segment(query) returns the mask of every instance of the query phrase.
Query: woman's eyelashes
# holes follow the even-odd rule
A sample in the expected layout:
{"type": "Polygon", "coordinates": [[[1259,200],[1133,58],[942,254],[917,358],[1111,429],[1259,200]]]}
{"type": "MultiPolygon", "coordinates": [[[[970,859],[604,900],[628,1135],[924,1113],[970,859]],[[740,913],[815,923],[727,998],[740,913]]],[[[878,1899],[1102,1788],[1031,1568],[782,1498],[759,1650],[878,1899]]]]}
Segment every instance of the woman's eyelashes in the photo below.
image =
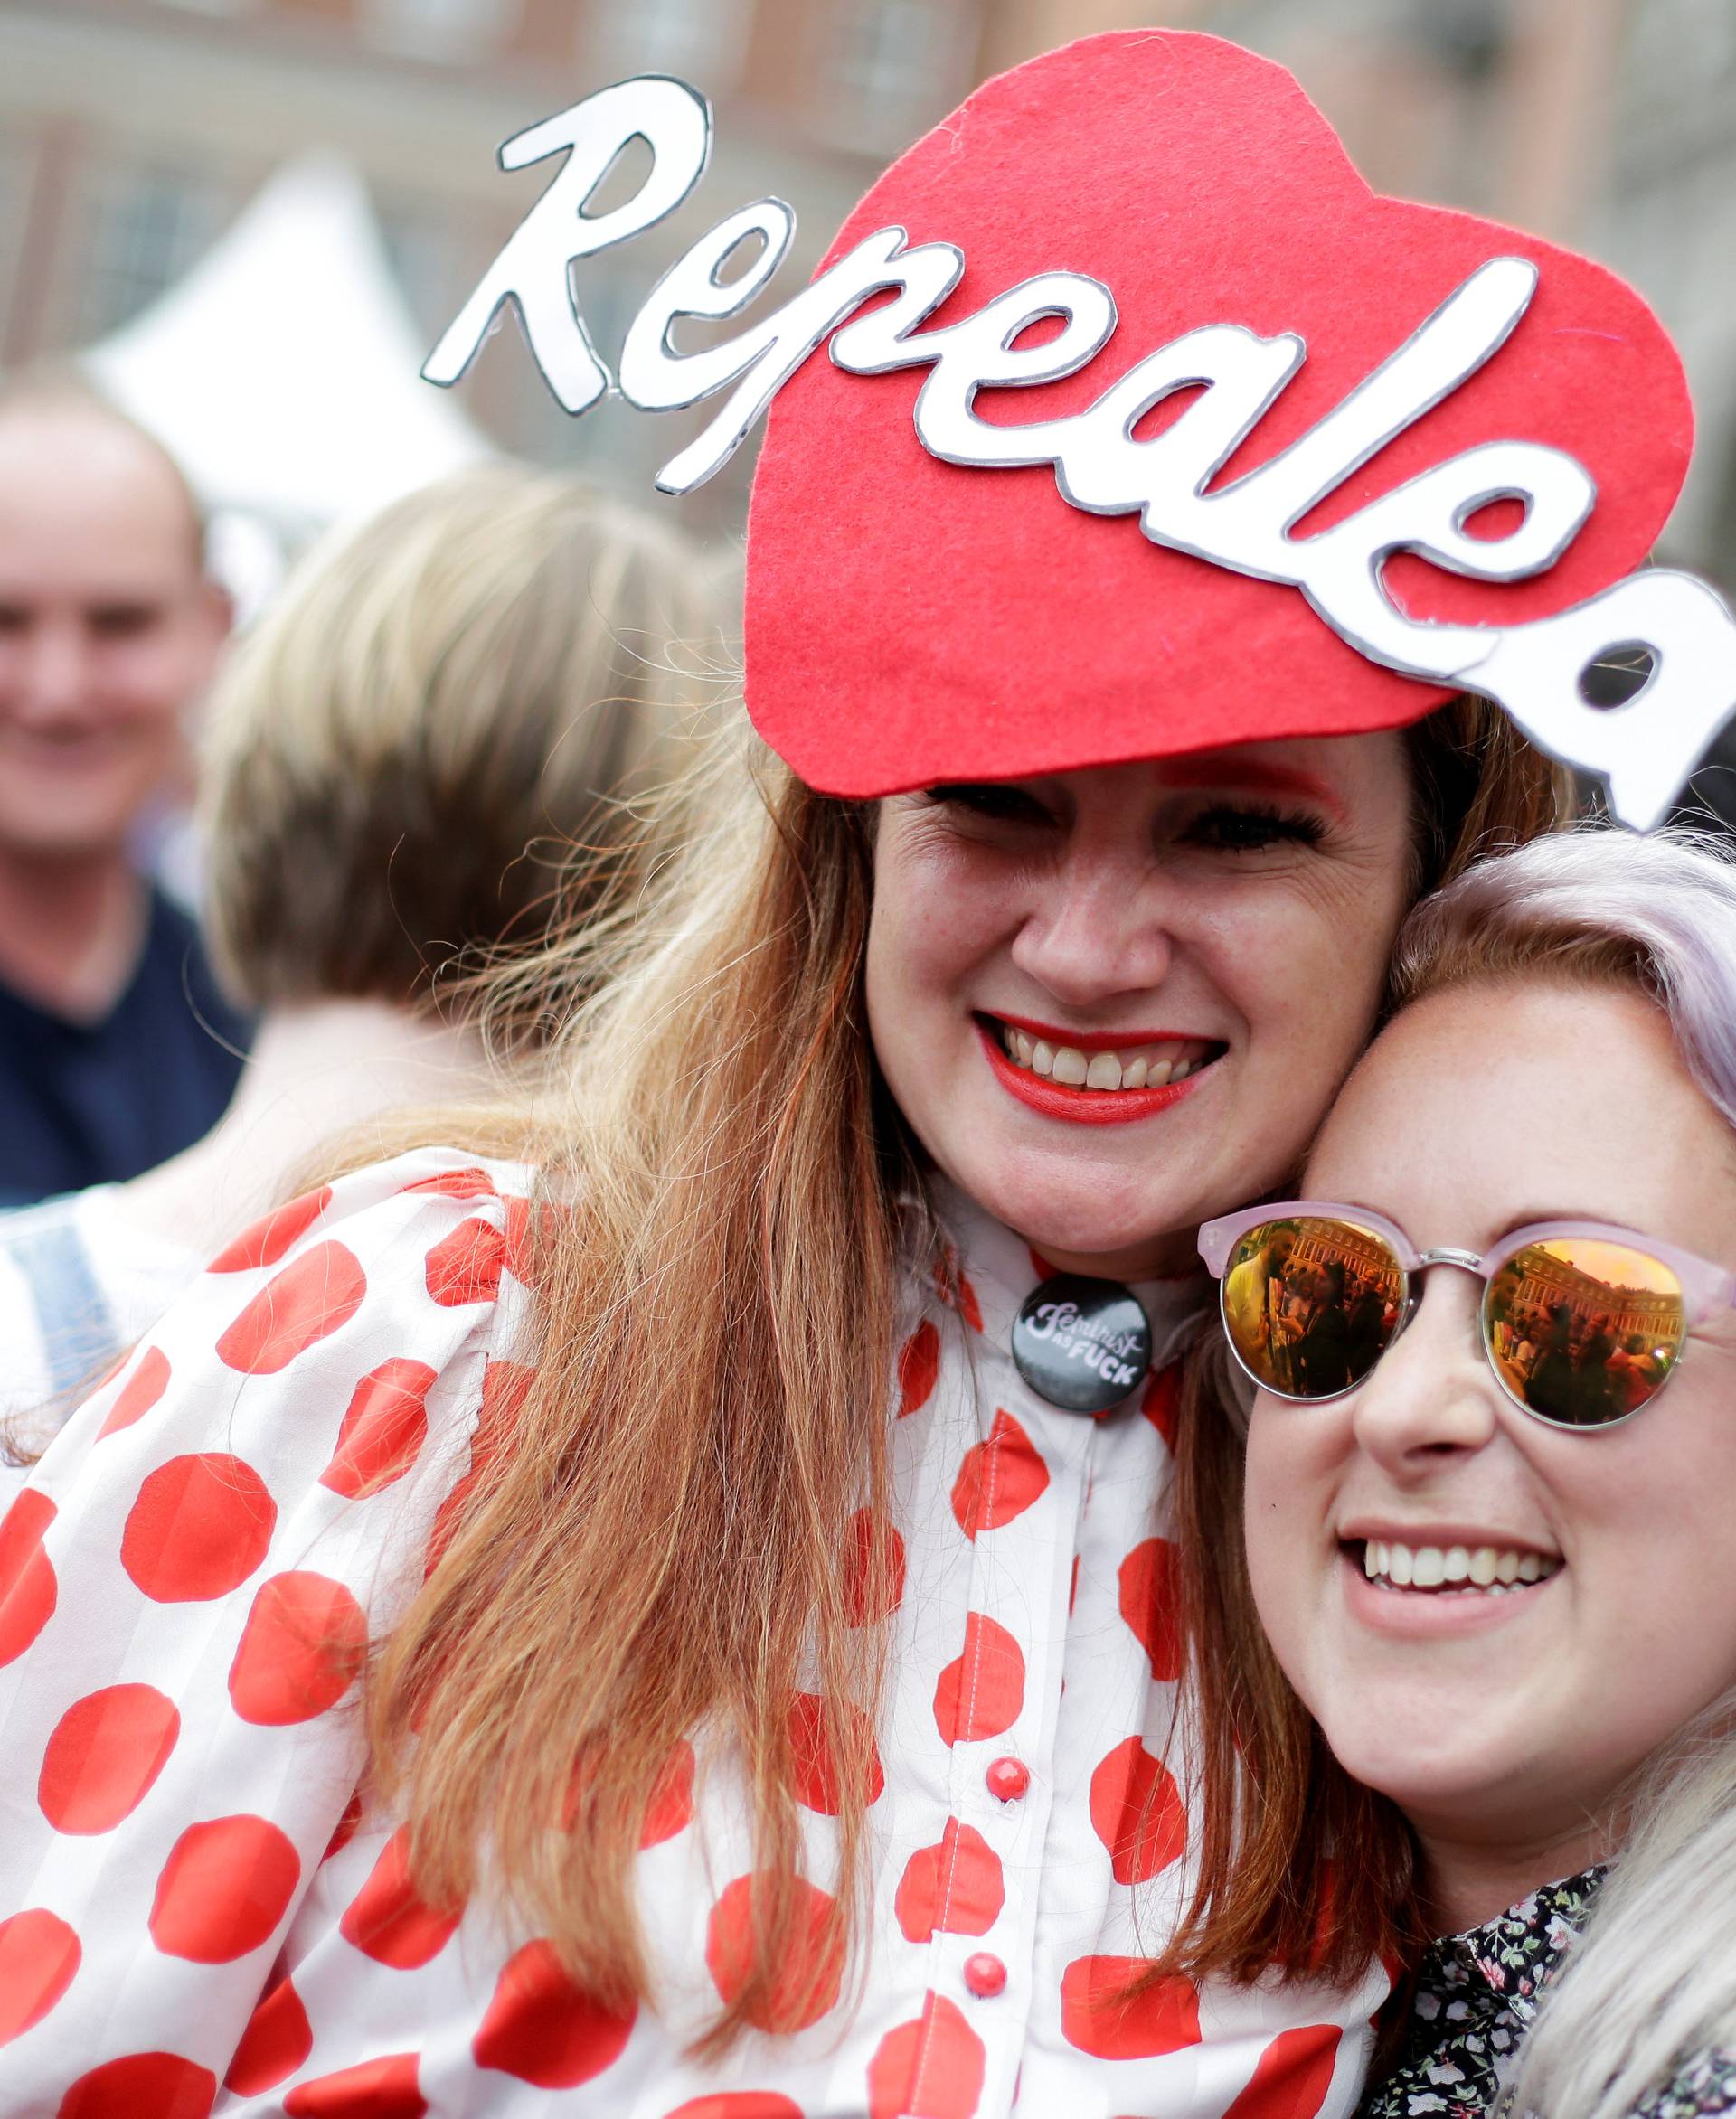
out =
{"type": "Polygon", "coordinates": [[[1215,803],[1194,813],[1177,834],[1184,843],[1228,852],[1254,852],[1286,843],[1307,847],[1319,845],[1327,834],[1325,821],[1315,813],[1242,801],[1215,803]]]}
{"type": "Polygon", "coordinates": [[[963,816],[997,824],[1046,825],[1055,822],[1052,814],[1036,796],[1015,785],[992,782],[944,784],[924,790],[926,799],[932,805],[963,816]]]}
{"type": "MultiPolygon", "coordinates": [[[[1284,845],[1309,847],[1320,844],[1327,835],[1328,824],[1317,813],[1237,797],[1216,799],[1175,809],[1166,802],[1150,824],[1156,844],[1232,853],[1252,853],[1284,845]]],[[[1016,830],[1064,830],[1069,818],[1033,790],[1013,783],[941,783],[924,791],[924,799],[932,808],[963,823],[1016,830]]]]}

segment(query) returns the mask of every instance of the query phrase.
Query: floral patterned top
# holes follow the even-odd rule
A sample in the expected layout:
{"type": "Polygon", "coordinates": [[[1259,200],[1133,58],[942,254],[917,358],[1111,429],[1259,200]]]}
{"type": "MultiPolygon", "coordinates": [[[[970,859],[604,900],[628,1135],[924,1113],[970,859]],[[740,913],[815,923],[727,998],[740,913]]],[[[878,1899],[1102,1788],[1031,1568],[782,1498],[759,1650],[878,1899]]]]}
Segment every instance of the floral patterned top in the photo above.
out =
{"type": "MultiPolygon", "coordinates": [[[[1583,1925],[1606,1871],[1600,1865],[1539,1890],[1482,1926],[1437,1941],[1426,1954],[1419,1970],[1405,2039],[1392,2071],[1365,2095],[1359,2119],[1518,2119],[1504,2084],[1545,1990],[1583,1925]]],[[[1637,2109],[1633,2119],[1704,2119],[1712,2114],[1736,2114],[1736,2048],[1713,2048],[1685,2061],[1668,2085],[1637,2109]]]]}

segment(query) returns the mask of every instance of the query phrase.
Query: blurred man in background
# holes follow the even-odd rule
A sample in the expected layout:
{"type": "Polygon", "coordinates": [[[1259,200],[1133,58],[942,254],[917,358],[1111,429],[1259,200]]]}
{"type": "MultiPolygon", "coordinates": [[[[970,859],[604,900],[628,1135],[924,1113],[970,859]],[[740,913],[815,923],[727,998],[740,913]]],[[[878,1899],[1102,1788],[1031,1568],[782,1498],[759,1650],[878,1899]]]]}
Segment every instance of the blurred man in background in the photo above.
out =
{"type": "Polygon", "coordinates": [[[201,513],[182,473],[152,438],[73,380],[47,377],[0,386],[0,1205],[137,1174],[200,1137],[225,1108],[240,1070],[244,1024],[214,990],[192,923],[136,865],[141,823],[166,797],[183,791],[185,716],[212,677],[230,626],[229,600],[205,570],[201,513]]]}

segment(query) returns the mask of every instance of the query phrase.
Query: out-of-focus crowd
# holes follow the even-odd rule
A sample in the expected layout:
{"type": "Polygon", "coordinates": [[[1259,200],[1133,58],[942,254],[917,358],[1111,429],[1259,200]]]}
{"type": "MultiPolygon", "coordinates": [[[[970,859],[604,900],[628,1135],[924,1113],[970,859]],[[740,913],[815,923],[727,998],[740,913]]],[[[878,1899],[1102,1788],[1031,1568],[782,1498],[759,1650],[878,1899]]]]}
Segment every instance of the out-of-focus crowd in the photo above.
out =
{"type": "Polygon", "coordinates": [[[516,1014],[496,972],[506,958],[536,959],[647,859],[632,798],[670,772],[698,730],[722,664],[724,596],[697,548],[569,476],[497,464],[422,490],[318,546],[242,639],[206,560],[204,524],[189,482],[156,440],[71,374],[43,372],[0,389],[0,1327],[9,1351],[3,1400],[14,1411],[63,1403],[141,1333],[203,1261],[277,1197],[302,1164],[396,1108],[469,1103],[547,1040],[549,1023],[516,1014]],[[196,879],[192,910],[158,877],[165,871],[196,879]]]}

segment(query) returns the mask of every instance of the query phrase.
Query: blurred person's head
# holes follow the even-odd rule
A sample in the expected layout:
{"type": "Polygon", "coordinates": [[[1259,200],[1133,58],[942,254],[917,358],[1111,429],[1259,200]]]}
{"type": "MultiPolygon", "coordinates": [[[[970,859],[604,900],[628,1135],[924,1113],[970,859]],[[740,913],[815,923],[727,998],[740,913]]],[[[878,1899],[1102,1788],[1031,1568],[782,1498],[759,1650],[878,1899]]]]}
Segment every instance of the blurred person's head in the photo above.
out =
{"type": "Polygon", "coordinates": [[[175,776],[184,758],[184,711],[210,682],[230,624],[229,599],[206,572],[202,513],[183,473],[155,438],[73,376],[27,373],[0,387],[0,857],[74,862],[111,859],[126,849],[136,818],[175,776]]]}
{"type": "Polygon", "coordinates": [[[233,657],[213,695],[203,753],[209,936],[218,968],[238,999],[260,1011],[339,997],[428,1008],[450,975],[476,970],[499,951],[534,950],[554,922],[584,914],[582,876],[630,835],[624,803],[667,769],[680,720],[709,698],[721,609],[697,554],[685,540],[571,476],[502,465],[466,472],[393,504],[354,533],[332,538],[311,553],[233,657]]]}

